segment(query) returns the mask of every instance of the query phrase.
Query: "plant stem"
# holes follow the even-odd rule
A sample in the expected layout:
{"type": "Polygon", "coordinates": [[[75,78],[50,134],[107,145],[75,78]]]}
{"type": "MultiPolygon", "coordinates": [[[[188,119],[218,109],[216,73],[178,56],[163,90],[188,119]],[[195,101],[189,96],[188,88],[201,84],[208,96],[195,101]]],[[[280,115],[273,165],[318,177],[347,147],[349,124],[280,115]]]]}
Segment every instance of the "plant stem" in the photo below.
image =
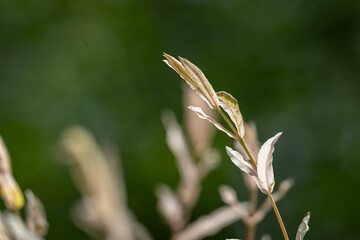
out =
{"type": "MultiPolygon", "coordinates": [[[[257,193],[257,189],[251,189],[250,187],[249,192],[249,217],[251,218],[256,211],[257,207],[257,197],[258,199],[257,193]]],[[[255,239],[256,227],[257,224],[250,223],[246,223],[246,240],[253,240],[255,239]]],[[[249,179],[250,181],[252,180],[250,179],[249,179]]],[[[248,177],[247,175],[246,177],[248,177]]]]}
{"type": "Polygon", "coordinates": [[[279,223],[285,240],[289,240],[289,238],[286,231],[285,227],[279,212],[275,202],[270,192],[268,195],[268,197],[272,205],[273,209],[275,213],[279,223]]]}
{"type": "MultiPolygon", "coordinates": [[[[239,134],[229,119],[219,107],[216,108],[216,109],[224,119],[227,123],[235,135],[236,138],[244,149],[253,165],[256,171],[257,169],[257,165],[250,151],[242,137],[239,134]]],[[[285,240],[289,240],[289,238],[285,228],[285,226],[280,215],[280,213],[270,192],[268,195],[268,197],[272,205],[274,211],[278,220],[280,226],[285,240]]]]}
{"type": "Polygon", "coordinates": [[[236,139],[241,145],[243,147],[255,169],[256,171],[257,169],[257,165],[254,159],[245,142],[241,136],[239,134],[231,122],[228,118],[219,107],[216,109],[227,123],[235,135],[236,139]]]}

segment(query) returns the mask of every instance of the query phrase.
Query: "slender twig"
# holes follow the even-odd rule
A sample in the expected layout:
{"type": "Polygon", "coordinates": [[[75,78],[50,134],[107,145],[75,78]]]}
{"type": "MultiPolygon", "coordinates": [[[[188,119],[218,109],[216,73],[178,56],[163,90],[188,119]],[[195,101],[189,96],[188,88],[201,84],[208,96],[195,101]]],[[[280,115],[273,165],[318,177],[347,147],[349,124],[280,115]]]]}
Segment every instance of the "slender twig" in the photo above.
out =
{"type": "Polygon", "coordinates": [[[255,168],[255,170],[257,169],[257,165],[256,162],[253,157],[250,151],[242,137],[239,134],[236,130],[235,128],[228,118],[219,107],[216,109],[223,118],[227,123],[235,135],[236,137],[236,139],[241,145],[244,149],[250,159],[251,162],[255,168]]]}
{"type": "Polygon", "coordinates": [[[284,238],[285,240],[289,240],[285,227],[279,212],[275,202],[271,194],[269,192],[268,196],[269,200],[270,200],[275,213],[279,223],[284,236],[284,238]]]}
{"type": "MultiPolygon", "coordinates": [[[[236,130],[235,128],[223,111],[218,107],[216,109],[224,119],[227,123],[235,135],[236,136],[236,140],[238,140],[242,147],[243,147],[255,169],[256,171],[257,169],[257,165],[243,138],[242,138],[236,130]]],[[[268,196],[272,204],[273,209],[276,215],[280,226],[284,236],[285,240],[287,240],[289,239],[283,222],[279,211],[271,194],[270,192],[268,195],[268,196]]]]}
{"type": "MultiPolygon", "coordinates": [[[[258,198],[257,193],[257,189],[249,189],[249,217],[254,216],[252,215],[256,212],[257,206],[257,202],[258,198]]],[[[252,223],[246,222],[246,240],[253,240],[255,239],[256,227],[256,223],[252,223]]]]}

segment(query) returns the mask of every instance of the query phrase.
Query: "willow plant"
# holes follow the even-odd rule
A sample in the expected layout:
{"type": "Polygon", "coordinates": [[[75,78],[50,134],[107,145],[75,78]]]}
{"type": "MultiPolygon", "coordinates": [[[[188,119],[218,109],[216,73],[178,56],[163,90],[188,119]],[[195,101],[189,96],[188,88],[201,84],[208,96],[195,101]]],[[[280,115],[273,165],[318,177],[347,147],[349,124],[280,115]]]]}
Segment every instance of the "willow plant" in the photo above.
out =
{"type": "Polygon", "coordinates": [[[275,184],[273,168],[272,162],[273,160],[274,145],[282,134],[281,131],[266,141],[261,147],[256,157],[251,152],[244,138],[245,132],[244,120],[240,111],[238,101],[230,94],[224,91],[216,92],[201,70],[187,59],[179,57],[178,60],[164,52],[165,63],[179,74],[192,89],[207,103],[210,108],[215,110],[220,114],[227,124],[230,129],[226,128],[214,119],[206,114],[200,107],[190,106],[188,108],[196,113],[200,118],[205,119],[212,123],[215,127],[224,132],[230,137],[239,142],[246,154],[242,154],[226,146],[226,151],[233,163],[238,167],[246,174],[250,176],[262,193],[266,194],[270,202],[275,213],[283,234],[285,240],[289,239],[287,232],[279,211],[277,207],[272,194],[275,184]]]}

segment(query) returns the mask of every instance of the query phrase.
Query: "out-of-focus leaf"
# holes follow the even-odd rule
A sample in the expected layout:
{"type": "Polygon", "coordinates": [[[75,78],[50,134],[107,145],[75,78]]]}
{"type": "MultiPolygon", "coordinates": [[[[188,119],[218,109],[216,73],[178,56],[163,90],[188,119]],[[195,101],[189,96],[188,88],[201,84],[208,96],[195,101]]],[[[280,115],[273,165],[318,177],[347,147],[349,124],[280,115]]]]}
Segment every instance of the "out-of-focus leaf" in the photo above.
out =
{"type": "Polygon", "coordinates": [[[208,113],[210,117],[216,119],[217,115],[217,111],[211,111],[207,103],[194,91],[188,87],[183,84],[183,100],[184,112],[184,123],[186,127],[186,132],[188,136],[192,146],[193,150],[197,157],[201,157],[204,153],[210,146],[214,137],[216,130],[210,122],[206,122],[201,119],[190,111],[186,111],[188,106],[196,106],[201,108],[204,112],[208,113]]]}
{"type": "Polygon", "coordinates": [[[8,239],[15,240],[41,240],[44,238],[42,238],[31,231],[22,220],[19,216],[13,213],[9,212],[6,212],[1,214],[0,218],[3,223],[6,227],[6,235],[8,239]]]}
{"type": "Polygon", "coordinates": [[[175,193],[171,190],[171,188],[164,184],[159,186],[156,189],[156,194],[158,198],[158,206],[157,206],[159,211],[166,220],[166,222],[170,225],[172,229],[176,230],[176,231],[184,227],[185,222],[183,221],[184,217],[184,210],[178,198],[175,193]]]}
{"type": "Polygon", "coordinates": [[[258,156],[257,171],[260,184],[261,188],[260,189],[264,194],[272,193],[275,183],[274,178],[273,167],[272,163],[273,159],[274,145],[280,136],[281,136],[282,132],[279,132],[273,137],[267,140],[262,146],[259,151],[258,156]]]}
{"type": "Polygon", "coordinates": [[[11,169],[11,164],[9,155],[3,139],[0,136],[0,194],[4,201],[6,206],[8,209],[17,210],[22,208],[24,204],[24,197],[22,192],[19,186],[15,180],[12,174],[11,169]]]}
{"type": "Polygon", "coordinates": [[[203,112],[201,108],[197,107],[189,106],[188,108],[196,113],[201,119],[205,119],[212,123],[220,130],[226,133],[230,137],[235,139],[235,136],[229,131],[225,128],[219,123],[215,120],[203,112]]]}
{"type": "Polygon", "coordinates": [[[301,224],[299,226],[296,237],[296,240],[303,240],[303,239],[305,235],[309,230],[309,226],[308,225],[310,218],[310,212],[309,212],[306,214],[308,215],[304,217],[301,224]]]}
{"type": "Polygon", "coordinates": [[[26,222],[28,226],[31,230],[33,232],[37,235],[39,236],[43,236],[47,233],[48,227],[48,222],[47,222],[45,210],[39,198],[35,196],[31,190],[26,190],[25,193],[27,199],[26,212],[26,222]]]}
{"type": "Polygon", "coordinates": [[[163,60],[167,65],[176,71],[186,82],[189,86],[199,94],[202,99],[206,101],[210,108],[214,109],[219,106],[219,100],[214,90],[209,82],[201,70],[189,61],[187,59],[179,57],[180,62],[173,57],[165,53],[163,54],[166,60],[163,60]]]}
{"type": "Polygon", "coordinates": [[[241,114],[237,100],[230,94],[226,92],[222,91],[217,93],[217,95],[219,99],[219,103],[222,108],[226,111],[235,125],[237,129],[238,134],[243,138],[245,133],[244,123],[243,118],[241,114]]]}

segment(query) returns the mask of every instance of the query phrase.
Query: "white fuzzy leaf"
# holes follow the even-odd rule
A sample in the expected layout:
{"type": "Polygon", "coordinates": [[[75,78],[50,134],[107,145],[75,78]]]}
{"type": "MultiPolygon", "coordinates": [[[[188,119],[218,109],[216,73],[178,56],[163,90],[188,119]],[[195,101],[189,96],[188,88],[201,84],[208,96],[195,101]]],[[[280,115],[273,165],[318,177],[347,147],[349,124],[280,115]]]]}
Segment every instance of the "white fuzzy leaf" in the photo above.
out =
{"type": "Polygon", "coordinates": [[[188,108],[196,113],[201,119],[205,119],[212,123],[216,127],[220,130],[224,132],[229,136],[235,139],[235,136],[214,119],[209,116],[203,112],[201,108],[192,106],[189,106],[188,108]]]}
{"type": "Polygon", "coordinates": [[[260,189],[263,193],[267,194],[272,192],[274,188],[275,183],[274,178],[273,167],[272,163],[273,159],[274,145],[282,133],[280,133],[282,132],[278,133],[273,137],[269,139],[264,143],[260,149],[258,154],[257,167],[257,171],[260,184],[261,188],[260,189]]]}
{"type": "Polygon", "coordinates": [[[241,114],[237,100],[230,94],[226,92],[222,91],[217,93],[217,95],[219,99],[219,103],[222,108],[226,111],[235,125],[237,129],[238,133],[241,137],[244,137],[245,131],[243,118],[241,114]]]}
{"type": "Polygon", "coordinates": [[[308,225],[310,218],[310,212],[309,212],[306,214],[308,215],[304,217],[301,224],[299,226],[296,237],[296,240],[303,240],[303,239],[305,235],[309,230],[309,226],[308,225]]]}

